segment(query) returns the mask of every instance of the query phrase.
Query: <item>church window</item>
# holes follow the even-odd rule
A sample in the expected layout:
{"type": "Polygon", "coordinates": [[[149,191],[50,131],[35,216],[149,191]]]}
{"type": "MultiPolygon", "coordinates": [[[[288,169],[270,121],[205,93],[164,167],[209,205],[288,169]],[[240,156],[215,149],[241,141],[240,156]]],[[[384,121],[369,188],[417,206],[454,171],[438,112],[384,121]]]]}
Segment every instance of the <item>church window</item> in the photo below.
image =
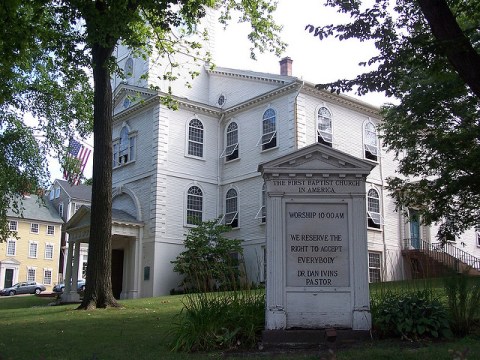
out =
{"type": "Polygon", "coordinates": [[[332,116],[330,111],[325,107],[319,107],[317,114],[317,141],[322,144],[332,147],[332,116]]]}
{"type": "Polygon", "coordinates": [[[260,145],[262,146],[262,150],[266,150],[277,146],[277,141],[276,118],[276,114],[274,110],[270,108],[265,111],[263,115],[262,126],[262,135],[257,143],[257,146],[260,145]]]}
{"type": "Polygon", "coordinates": [[[123,126],[121,130],[119,139],[113,141],[113,168],[125,165],[134,161],[136,157],[136,132],[131,132],[127,126],[123,126]]]}
{"type": "Polygon", "coordinates": [[[189,122],[188,133],[188,155],[190,155],[202,158],[203,156],[204,133],[204,129],[203,125],[201,121],[197,119],[193,119],[189,122]]]}
{"type": "Polygon", "coordinates": [[[367,213],[368,227],[373,228],[379,229],[382,222],[382,218],[380,212],[380,201],[379,194],[377,190],[372,188],[368,191],[367,196],[367,213]]]}
{"type": "Polygon", "coordinates": [[[226,197],[225,216],[224,215],[226,225],[230,225],[233,229],[234,228],[238,227],[238,203],[237,192],[235,189],[231,189],[227,191],[226,197]]]}
{"type": "Polygon", "coordinates": [[[193,186],[188,189],[187,196],[187,224],[194,225],[198,224],[202,222],[203,204],[203,194],[201,189],[197,186],[193,186]]]}
{"type": "Polygon", "coordinates": [[[365,158],[373,161],[377,161],[379,155],[378,140],[378,136],[377,131],[375,125],[371,121],[367,121],[364,125],[364,154],[365,158]]]}
{"type": "Polygon", "coordinates": [[[266,185],[264,182],[262,187],[261,194],[261,206],[257,213],[255,217],[257,219],[261,219],[261,222],[264,223],[266,222],[266,200],[267,196],[266,191],[266,185]]]}
{"type": "Polygon", "coordinates": [[[239,145],[238,140],[238,126],[236,122],[231,122],[228,126],[226,130],[226,146],[224,150],[221,155],[221,157],[225,157],[226,161],[230,161],[238,158],[239,151],[238,149],[239,145]]]}

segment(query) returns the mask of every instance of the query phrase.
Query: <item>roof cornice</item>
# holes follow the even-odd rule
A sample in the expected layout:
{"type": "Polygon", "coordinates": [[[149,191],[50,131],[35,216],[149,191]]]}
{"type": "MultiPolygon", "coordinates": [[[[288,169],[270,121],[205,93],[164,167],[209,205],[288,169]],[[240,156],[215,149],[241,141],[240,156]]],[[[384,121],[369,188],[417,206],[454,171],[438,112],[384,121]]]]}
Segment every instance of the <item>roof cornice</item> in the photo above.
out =
{"type": "Polygon", "coordinates": [[[251,80],[259,81],[277,84],[283,84],[295,81],[296,77],[285,76],[266,73],[262,73],[258,72],[233,69],[227,68],[217,67],[213,69],[207,69],[207,72],[212,75],[228,76],[233,78],[251,80]]]}

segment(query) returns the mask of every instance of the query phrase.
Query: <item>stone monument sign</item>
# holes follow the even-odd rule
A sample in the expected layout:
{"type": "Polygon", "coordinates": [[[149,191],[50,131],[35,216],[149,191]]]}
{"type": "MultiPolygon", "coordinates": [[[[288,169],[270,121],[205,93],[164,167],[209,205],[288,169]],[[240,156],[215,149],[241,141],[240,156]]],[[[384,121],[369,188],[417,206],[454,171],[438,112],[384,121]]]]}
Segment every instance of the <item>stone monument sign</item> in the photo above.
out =
{"type": "Polygon", "coordinates": [[[371,322],[369,302],[368,281],[365,179],[373,168],[373,164],[320,144],[315,144],[258,166],[265,180],[267,195],[267,283],[266,330],[295,329],[314,329],[337,328],[357,330],[370,330],[371,322]]]}

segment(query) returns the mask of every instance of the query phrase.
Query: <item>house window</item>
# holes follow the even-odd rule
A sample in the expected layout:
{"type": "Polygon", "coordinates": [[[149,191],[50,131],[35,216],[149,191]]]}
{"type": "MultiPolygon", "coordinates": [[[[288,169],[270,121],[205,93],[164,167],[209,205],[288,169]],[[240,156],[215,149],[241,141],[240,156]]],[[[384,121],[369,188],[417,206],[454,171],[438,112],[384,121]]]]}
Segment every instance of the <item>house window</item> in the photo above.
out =
{"type": "Polygon", "coordinates": [[[29,255],[27,255],[31,258],[37,258],[38,243],[30,241],[29,244],[29,255]]]}
{"type": "Polygon", "coordinates": [[[367,194],[367,209],[368,227],[373,228],[380,229],[381,222],[380,205],[379,193],[374,189],[370,189],[367,194]]]}
{"type": "Polygon", "coordinates": [[[369,252],[368,255],[369,277],[369,282],[372,283],[377,282],[381,282],[381,253],[375,252],[369,252]]]}
{"type": "Polygon", "coordinates": [[[47,235],[54,235],[55,233],[55,226],[53,225],[47,225],[47,235]]]}
{"type": "Polygon", "coordinates": [[[16,240],[12,239],[8,239],[7,242],[7,248],[6,255],[9,256],[15,256],[16,254],[16,240]]]}
{"type": "Polygon", "coordinates": [[[120,138],[113,142],[113,168],[124,165],[133,162],[136,158],[136,147],[135,149],[136,141],[136,132],[130,132],[128,126],[123,126],[120,134],[120,138]]]}
{"type": "Polygon", "coordinates": [[[49,243],[48,242],[45,246],[45,259],[53,259],[53,255],[54,245],[49,243]]]}
{"type": "Polygon", "coordinates": [[[322,107],[318,110],[317,117],[317,141],[322,144],[332,147],[332,138],[333,140],[332,131],[332,118],[331,113],[326,107],[322,107]]]}
{"type": "Polygon", "coordinates": [[[60,216],[63,217],[64,213],[64,208],[63,203],[60,203],[58,207],[58,211],[60,216]]]}
{"type": "Polygon", "coordinates": [[[480,227],[477,227],[475,230],[476,243],[477,247],[480,247],[480,227]]]}
{"type": "Polygon", "coordinates": [[[225,157],[227,161],[233,160],[238,158],[239,151],[238,150],[239,145],[238,140],[238,126],[236,122],[231,122],[228,126],[226,130],[226,146],[220,157],[225,157]]]}
{"type": "Polygon", "coordinates": [[[60,194],[60,190],[61,191],[59,187],[55,189],[55,198],[59,198],[60,194]]]}
{"type": "Polygon", "coordinates": [[[31,228],[30,232],[33,233],[38,234],[39,232],[39,224],[37,223],[31,223],[31,228]]]}
{"type": "Polygon", "coordinates": [[[203,202],[203,194],[201,189],[197,186],[193,186],[188,189],[187,196],[187,224],[191,225],[195,225],[202,222],[203,202]]]}
{"type": "Polygon", "coordinates": [[[52,201],[54,199],[55,191],[53,187],[52,187],[49,194],[49,200],[52,201]]]}
{"type": "Polygon", "coordinates": [[[17,231],[18,227],[18,225],[17,221],[11,220],[13,221],[9,221],[9,230],[12,231],[17,231]]]}
{"type": "Polygon", "coordinates": [[[83,255],[82,270],[82,278],[85,279],[86,279],[86,275],[88,262],[88,255],[83,255]]]}
{"type": "Polygon", "coordinates": [[[30,282],[35,282],[36,280],[36,269],[34,268],[28,268],[27,273],[27,281],[30,282]]]}
{"type": "Polygon", "coordinates": [[[238,226],[238,205],[237,192],[235,189],[231,189],[227,191],[226,198],[225,225],[229,225],[233,228],[239,227],[238,226]]]}
{"type": "Polygon", "coordinates": [[[263,113],[262,130],[262,135],[257,144],[262,146],[262,150],[266,150],[277,146],[276,115],[274,109],[268,109],[263,113]]]}
{"type": "Polygon", "coordinates": [[[52,270],[50,269],[44,269],[44,275],[43,284],[47,285],[51,285],[52,283],[52,270]]]}
{"type": "Polygon", "coordinates": [[[201,121],[197,119],[193,119],[189,122],[188,131],[188,155],[199,157],[203,157],[204,128],[201,121]]]}
{"type": "Polygon", "coordinates": [[[379,152],[378,145],[378,138],[377,131],[375,125],[371,121],[367,121],[364,125],[364,154],[365,158],[373,161],[377,161],[379,152]]]}
{"type": "Polygon", "coordinates": [[[264,183],[262,187],[261,194],[261,206],[255,218],[257,219],[261,219],[261,222],[264,223],[266,222],[266,195],[267,197],[266,190],[266,184],[264,183]]]}

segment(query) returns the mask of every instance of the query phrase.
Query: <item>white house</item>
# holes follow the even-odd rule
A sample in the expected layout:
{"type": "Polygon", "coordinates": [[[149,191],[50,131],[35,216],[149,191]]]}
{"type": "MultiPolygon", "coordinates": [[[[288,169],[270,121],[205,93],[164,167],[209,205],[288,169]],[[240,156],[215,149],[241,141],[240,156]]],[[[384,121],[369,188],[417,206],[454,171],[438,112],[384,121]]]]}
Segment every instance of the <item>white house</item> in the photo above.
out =
{"type": "MultiPolygon", "coordinates": [[[[263,73],[218,67],[214,69],[205,66],[191,89],[176,87],[173,98],[178,102],[178,110],[173,110],[162,104],[160,99],[166,92],[165,85],[154,77],[140,78],[144,73],[153,74],[157,71],[153,60],[134,58],[126,48],[118,47],[117,57],[120,66],[129,69],[126,82],[115,77],[113,139],[113,246],[117,288],[121,298],[147,297],[167,294],[179,284],[180,278],[173,271],[171,262],[183,249],[184,235],[192,225],[192,219],[206,220],[221,217],[223,222],[234,227],[228,236],[242,240],[249,280],[264,282],[265,232],[265,193],[258,165],[317,142],[360,159],[365,159],[376,165],[367,179],[367,206],[369,273],[370,281],[387,281],[412,276],[411,263],[401,249],[418,248],[435,242],[435,229],[424,227],[417,221],[408,222],[400,212],[396,212],[394,202],[385,189],[387,177],[394,174],[395,162],[392,154],[384,151],[376,129],[381,120],[378,108],[353,98],[316,89],[313,84],[292,76],[292,59],[286,58],[280,62],[280,74],[263,73]],[[149,90],[151,84],[159,86],[160,91],[149,90]]],[[[71,243],[88,242],[88,208],[74,215],[67,225],[71,243]]],[[[456,242],[468,244],[462,250],[471,254],[480,254],[479,234],[472,231],[456,242]]]]}

